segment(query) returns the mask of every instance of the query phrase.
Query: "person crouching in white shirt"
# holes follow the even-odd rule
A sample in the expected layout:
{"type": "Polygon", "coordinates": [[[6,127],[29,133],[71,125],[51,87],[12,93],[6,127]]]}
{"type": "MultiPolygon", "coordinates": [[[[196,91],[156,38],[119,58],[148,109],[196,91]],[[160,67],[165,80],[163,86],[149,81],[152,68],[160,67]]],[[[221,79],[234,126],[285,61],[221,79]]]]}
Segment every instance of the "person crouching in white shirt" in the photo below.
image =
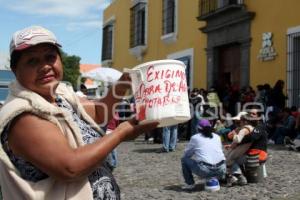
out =
{"type": "Polygon", "coordinates": [[[211,191],[215,191],[220,189],[220,185],[218,179],[221,179],[225,177],[226,171],[225,157],[222,149],[222,145],[220,136],[214,133],[210,122],[206,119],[201,119],[198,123],[198,134],[193,135],[190,140],[185,149],[184,154],[181,160],[183,176],[185,184],[181,189],[187,190],[191,190],[195,188],[195,182],[193,177],[193,173],[194,174],[202,178],[206,179],[205,189],[211,191]]]}

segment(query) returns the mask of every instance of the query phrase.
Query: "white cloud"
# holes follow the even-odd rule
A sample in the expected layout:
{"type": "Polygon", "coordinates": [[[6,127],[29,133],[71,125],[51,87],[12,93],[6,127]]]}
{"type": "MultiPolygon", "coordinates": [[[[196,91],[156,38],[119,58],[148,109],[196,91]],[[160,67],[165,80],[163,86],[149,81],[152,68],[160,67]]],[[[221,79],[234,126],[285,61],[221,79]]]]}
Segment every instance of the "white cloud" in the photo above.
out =
{"type": "Polygon", "coordinates": [[[44,1],[38,0],[14,0],[8,2],[10,3],[6,5],[12,10],[27,14],[38,14],[44,16],[64,16],[72,18],[85,17],[95,13],[99,12],[105,8],[108,4],[108,0],[42,0],[44,1]]]}
{"type": "Polygon", "coordinates": [[[0,69],[9,69],[9,56],[7,52],[4,52],[0,51],[0,69]]]}
{"type": "Polygon", "coordinates": [[[102,24],[102,12],[109,4],[110,0],[14,0],[8,1],[0,0],[1,6],[5,6],[11,10],[20,13],[28,15],[37,15],[45,17],[54,17],[65,18],[68,22],[66,26],[66,30],[72,31],[77,30],[81,28],[94,28],[98,27],[101,28],[102,24]]]}
{"type": "Polygon", "coordinates": [[[100,20],[91,20],[89,21],[81,21],[68,23],[68,26],[67,24],[66,29],[69,31],[73,31],[78,30],[83,28],[81,27],[92,28],[97,28],[101,29],[102,27],[102,21],[100,20]]]}
{"type": "MultiPolygon", "coordinates": [[[[77,44],[81,41],[89,38],[98,34],[97,45],[94,46],[98,48],[101,42],[102,26],[102,15],[103,11],[109,4],[113,0],[0,0],[0,6],[5,10],[5,14],[11,18],[15,18],[19,19],[18,27],[23,24],[22,17],[24,17],[24,24],[41,24],[49,28],[54,31],[63,46],[69,48],[70,52],[73,49],[69,47],[77,44]]],[[[6,65],[9,66],[8,53],[5,53],[0,49],[0,68],[6,65]]],[[[94,52],[99,51],[99,48],[94,52]]],[[[2,43],[1,41],[0,47],[1,48],[2,43]]],[[[101,51],[101,44],[100,49],[101,51]]]]}

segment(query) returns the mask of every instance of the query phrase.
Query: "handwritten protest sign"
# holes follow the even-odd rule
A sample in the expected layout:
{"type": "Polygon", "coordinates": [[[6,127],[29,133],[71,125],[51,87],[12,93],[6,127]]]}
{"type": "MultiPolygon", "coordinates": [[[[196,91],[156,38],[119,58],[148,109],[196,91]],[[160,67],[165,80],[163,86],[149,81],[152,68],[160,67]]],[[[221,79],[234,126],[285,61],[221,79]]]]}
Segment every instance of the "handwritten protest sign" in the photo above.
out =
{"type": "MultiPolygon", "coordinates": [[[[148,120],[161,119],[162,123],[165,118],[173,118],[173,124],[178,123],[177,117],[181,116],[181,120],[190,118],[189,104],[187,90],[188,90],[185,72],[185,67],[183,63],[179,61],[167,60],[162,61],[154,61],[137,67],[138,69],[132,74],[133,84],[133,89],[135,98],[137,114],[139,120],[148,120]]],[[[169,125],[172,122],[168,122],[169,125]]]]}

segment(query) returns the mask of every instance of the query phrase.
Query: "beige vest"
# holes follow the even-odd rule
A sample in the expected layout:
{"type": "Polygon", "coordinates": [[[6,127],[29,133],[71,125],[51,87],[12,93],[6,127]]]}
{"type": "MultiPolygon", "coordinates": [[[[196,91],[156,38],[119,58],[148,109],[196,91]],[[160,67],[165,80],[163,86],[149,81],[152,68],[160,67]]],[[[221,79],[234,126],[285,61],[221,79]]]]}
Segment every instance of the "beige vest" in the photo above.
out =
{"type": "MultiPolygon", "coordinates": [[[[46,179],[36,182],[27,181],[21,178],[18,171],[12,163],[3,149],[1,142],[0,144],[0,183],[3,196],[4,199],[15,200],[22,200],[27,199],[42,200],[46,199],[53,200],[53,199],[58,200],[68,199],[77,200],[88,200],[93,199],[91,186],[87,178],[73,182],[65,182],[56,180],[50,177],[46,179]]],[[[10,92],[9,97],[0,111],[0,134],[2,134],[4,128],[10,121],[23,112],[30,112],[40,117],[53,123],[58,126],[67,139],[71,147],[75,148],[84,145],[79,128],[73,121],[71,114],[51,104],[37,94],[22,87],[18,82],[15,82],[10,85],[10,92]]],[[[81,114],[82,119],[86,121],[98,131],[102,132],[93,120],[85,111],[71,87],[61,83],[58,87],[56,91],[57,94],[64,97],[74,108],[77,112],[81,114]]]]}

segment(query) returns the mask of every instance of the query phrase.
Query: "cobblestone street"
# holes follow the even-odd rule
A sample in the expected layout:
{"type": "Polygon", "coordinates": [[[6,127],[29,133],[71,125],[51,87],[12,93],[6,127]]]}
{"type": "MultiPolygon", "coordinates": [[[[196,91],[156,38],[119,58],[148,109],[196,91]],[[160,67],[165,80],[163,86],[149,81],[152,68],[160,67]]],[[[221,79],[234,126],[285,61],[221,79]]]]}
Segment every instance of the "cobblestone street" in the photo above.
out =
{"type": "Polygon", "coordinates": [[[180,189],[183,182],[181,171],[180,159],[187,141],[179,142],[175,152],[159,154],[155,152],[162,146],[159,144],[146,144],[140,136],[137,140],[123,143],[117,149],[118,153],[119,165],[114,172],[116,178],[120,186],[123,200],[142,200],[149,199],[170,200],[217,199],[228,200],[233,199],[238,200],[255,199],[259,200],[280,199],[285,199],[292,200],[300,199],[300,153],[290,151],[278,146],[269,146],[269,152],[270,156],[266,165],[268,176],[263,182],[256,184],[249,184],[243,187],[238,186],[227,188],[222,186],[219,192],[211,193],[204,191],[204,184],[203,180],[197,179],[197,186],[196,190],[192,192],[187,192],[180,189]]]}

